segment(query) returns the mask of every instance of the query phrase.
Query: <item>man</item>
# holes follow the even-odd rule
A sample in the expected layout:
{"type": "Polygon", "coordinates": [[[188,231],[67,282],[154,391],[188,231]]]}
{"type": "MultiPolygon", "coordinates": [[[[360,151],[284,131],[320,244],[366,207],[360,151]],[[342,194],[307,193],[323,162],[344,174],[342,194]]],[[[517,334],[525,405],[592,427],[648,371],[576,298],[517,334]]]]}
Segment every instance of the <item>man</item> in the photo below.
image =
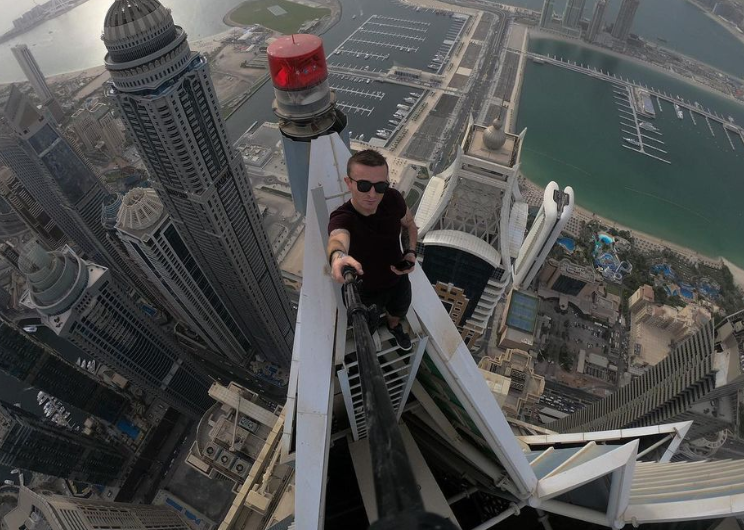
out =
{"type": "Polygon", "coordinates": [[[363,303],[368,306],[374,304],[387,313],[387,325],[399,348],[410,352],[411,346],[410,336],[403,330],[401,319],[405,317],[411,302],[411,286],[407,275],[415,268],[418,231],[414,219],[400,192],[390,187],[387,162],[381,154],[373,150],[364,150],[353,155],[348,162],[345,180],[352,198],[330,214],[327,254],[334,280],[343,284],[342,269],[347,265],[352,266],[361,278],[360,294],[363,303]]]}

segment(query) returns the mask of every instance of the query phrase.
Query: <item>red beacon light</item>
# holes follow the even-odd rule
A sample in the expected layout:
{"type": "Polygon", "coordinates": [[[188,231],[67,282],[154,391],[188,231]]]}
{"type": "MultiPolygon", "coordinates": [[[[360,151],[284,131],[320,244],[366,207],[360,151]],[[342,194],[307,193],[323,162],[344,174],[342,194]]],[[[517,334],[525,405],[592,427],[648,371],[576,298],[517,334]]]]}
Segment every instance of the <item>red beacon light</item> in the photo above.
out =
{"type": "Polygon", "coordinates": [[[328,70],[322,40],[315,35],[298,34],[278,38],[268,46],[267,55],[270,73],[275,91],[274,111],[280,119],[292,122],[314,121],[333,107],[334,102],[328,82],[328,70]]]}
{"type": "Polygon", "coordinates": [[[327,79],[328,71],[322,41],[318,36],[306,34],[279,37],[268,46],[267,53],[270,72],[274,86],[280,90],[298,90],[307,89],[319,84],[327,79]]]}

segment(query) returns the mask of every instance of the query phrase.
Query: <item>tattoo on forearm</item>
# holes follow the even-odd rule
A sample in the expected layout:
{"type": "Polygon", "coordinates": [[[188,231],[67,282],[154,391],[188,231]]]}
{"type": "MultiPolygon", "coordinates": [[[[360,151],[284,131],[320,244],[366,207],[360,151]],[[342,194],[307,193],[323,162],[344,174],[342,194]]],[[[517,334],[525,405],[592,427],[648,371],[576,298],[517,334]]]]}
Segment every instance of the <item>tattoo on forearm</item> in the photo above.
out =
{"type": "Polygon", "coordinates": [[[403,249],[407,249],[410,248],[410,235],[409,231],[407,227],[403,226],[402,228],[401,226],[401,240],[403,249]]]}

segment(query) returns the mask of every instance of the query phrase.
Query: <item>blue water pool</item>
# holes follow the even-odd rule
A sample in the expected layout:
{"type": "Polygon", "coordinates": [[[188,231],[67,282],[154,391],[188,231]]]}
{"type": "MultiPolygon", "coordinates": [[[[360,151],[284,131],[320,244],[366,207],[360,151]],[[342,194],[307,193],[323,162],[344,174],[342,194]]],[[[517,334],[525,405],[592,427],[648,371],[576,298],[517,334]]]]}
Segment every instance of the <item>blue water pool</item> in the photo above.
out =
{"type": "Polygon", "coordinates": [[[575,241],[572,239],[566,236],[558,238],[556,242],[567,250],[567,251],[572,252],[575,250],[575,241]]]}

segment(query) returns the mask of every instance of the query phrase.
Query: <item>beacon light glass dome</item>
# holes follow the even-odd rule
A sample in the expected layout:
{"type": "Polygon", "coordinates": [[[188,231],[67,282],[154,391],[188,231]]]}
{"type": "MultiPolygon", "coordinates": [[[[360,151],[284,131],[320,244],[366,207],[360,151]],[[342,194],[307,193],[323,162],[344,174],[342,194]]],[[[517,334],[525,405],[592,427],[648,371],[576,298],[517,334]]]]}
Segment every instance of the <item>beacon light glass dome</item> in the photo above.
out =
{"type": "Polygon", "coordinates": [[[274,87],[280,90],[305,90],[320,84],[327,79],[328,75],[326,60],[321,39],[315,35],[299,34],[279,38],[270,44],[267,50],[267,54],[270,72],[274,87]]]}

